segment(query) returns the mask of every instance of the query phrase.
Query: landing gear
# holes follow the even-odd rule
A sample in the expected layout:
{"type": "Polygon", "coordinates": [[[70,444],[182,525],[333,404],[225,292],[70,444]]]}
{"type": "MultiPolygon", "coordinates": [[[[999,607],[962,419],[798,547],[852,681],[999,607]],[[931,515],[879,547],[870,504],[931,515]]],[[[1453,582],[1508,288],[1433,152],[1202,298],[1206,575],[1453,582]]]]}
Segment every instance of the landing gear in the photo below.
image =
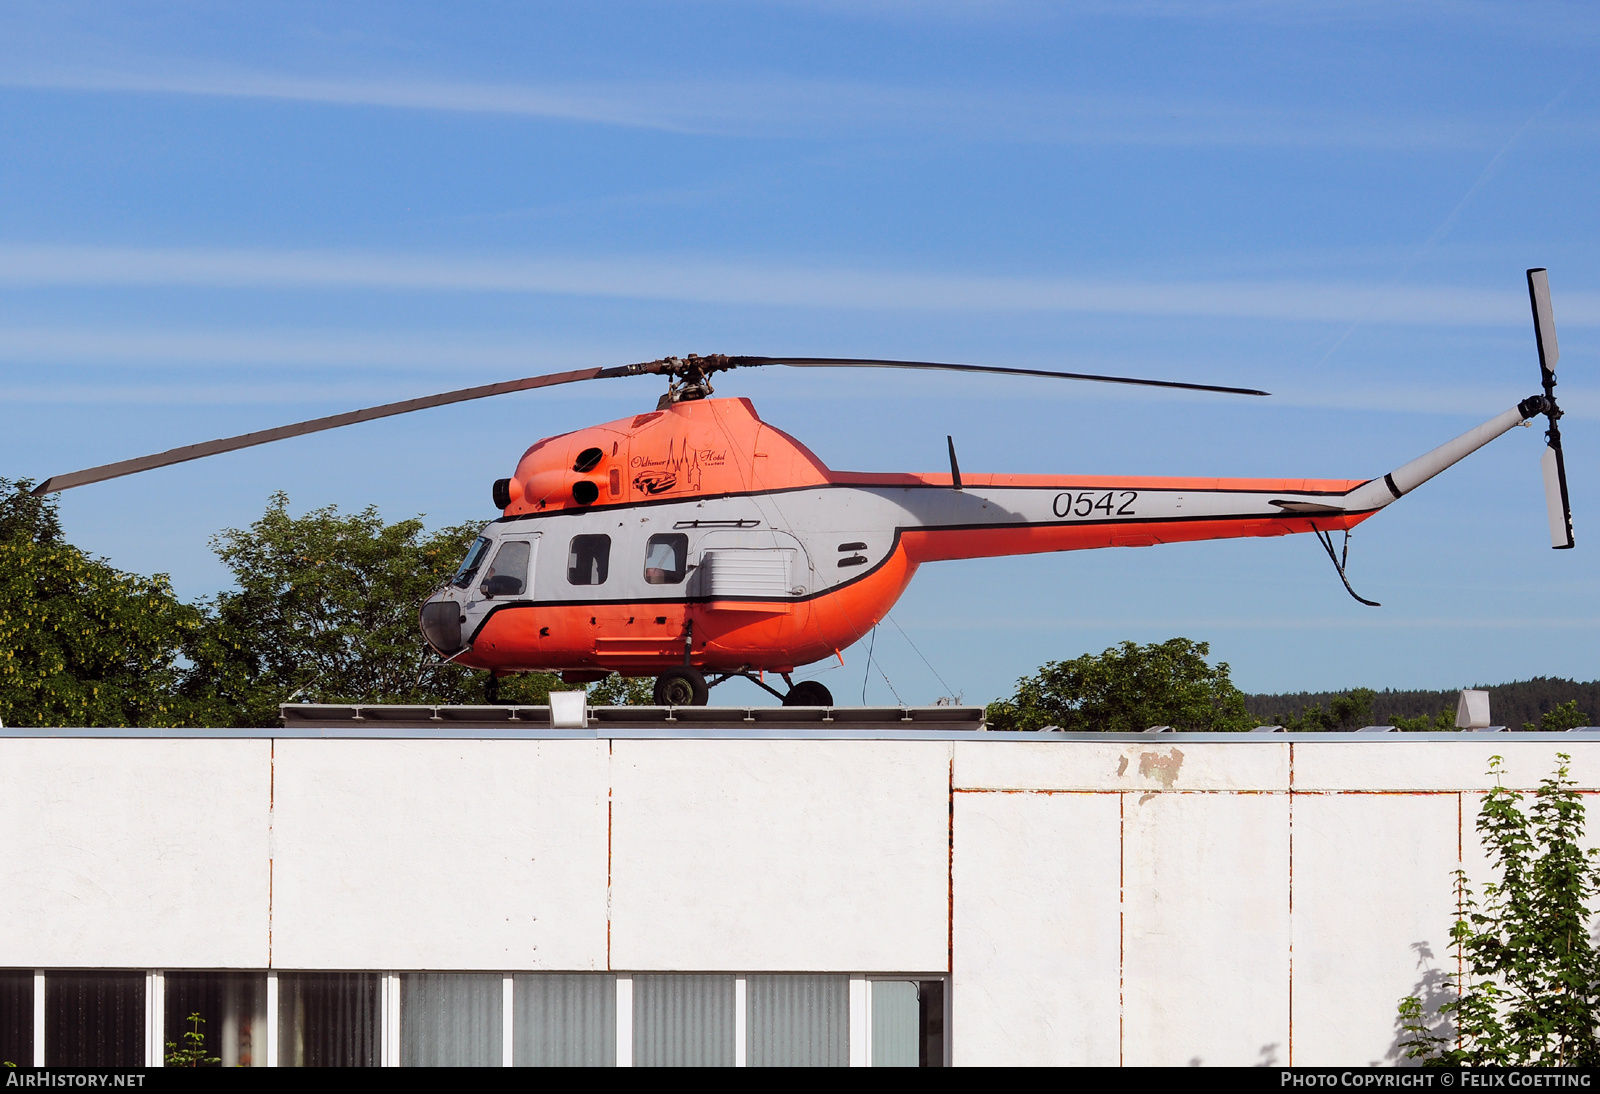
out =
{"type": "Polygon", "coordinates": [[[485,698],[487,703],[491,705],[497,705],[501,703],[499,685],[499,678],[491,672],[485,683],[485,698]]]}
{"type": "Polygon", "coordinates": [[[657,677],[653,691],[654,703],[659,706],[704,706],[708,703],[709,689],[705,676],[692,666],[682,666],[668,670],[657,677]]]}
{"type": "Polygon", "coordinates": [[[787,706],[822,707],[832,707],[834,703],[831,693],[823,684],[814,680],[806,680],[794,685],[782,699],[782,705],[787,706]]]}

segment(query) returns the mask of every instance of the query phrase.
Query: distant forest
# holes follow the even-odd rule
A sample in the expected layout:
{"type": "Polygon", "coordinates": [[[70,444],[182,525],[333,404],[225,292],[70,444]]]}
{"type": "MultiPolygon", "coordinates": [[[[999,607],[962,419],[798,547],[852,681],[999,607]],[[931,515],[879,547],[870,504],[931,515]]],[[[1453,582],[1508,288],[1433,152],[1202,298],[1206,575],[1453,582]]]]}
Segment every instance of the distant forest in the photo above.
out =
{"type": "MultiPolygon", "coordinates": [[[[1538,678],[1489,686],[1478,684],[1469,686],[1489,691],[1491,722],[1518,731],[1528,723],[1538,725],[1543,714],[1566,702],[1576,701],[1578,710],[1588,715],[1586,724],[1600,724],[1600,681],[1578,682],[1561,678],[1538,678]]],[[[1373,725],[1392,725],[1394,717],[1411,718],[1436,715],[1443,709],[1455,712],[1459,691],[1386,690],[1375,693],[1372,705],[1373,725]]],[[[1350,695],[1349,691],[1246,696],[1246,708],[1264,724],[1274,724],[1278,719],[1295,717],[1309,707],[1331,707],[1334,700],[1350,695]]]]}

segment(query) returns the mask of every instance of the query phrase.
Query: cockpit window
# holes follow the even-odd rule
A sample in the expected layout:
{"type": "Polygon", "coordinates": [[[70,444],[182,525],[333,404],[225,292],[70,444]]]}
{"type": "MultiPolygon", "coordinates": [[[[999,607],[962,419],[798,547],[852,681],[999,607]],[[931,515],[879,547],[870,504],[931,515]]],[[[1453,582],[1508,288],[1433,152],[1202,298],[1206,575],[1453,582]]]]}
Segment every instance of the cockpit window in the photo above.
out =
{"type": "Polygon", "coordinates": [[[484,557],[493,542],[489,538],[479,537],[473,544],[452,580],[452,584],[460,588],[466,588],[470,583],[484,557]]]}
{"type": "Polygon", "coordinates": [[[510,540],[503,543],[490,565],[484,572],[480,590],[488,597],[521,595],[525,592],[528,574],[530,555],[530,543],[522,540],[510,540]]]}
{"type": "Polygon", "coordinates": [[[679,533],[653,535],[648,541],[644,566],[645,581],[652,584],[677,584],[682,582],[686,573],[687,535],[679,533]]]}
{"type": "Polygon", "coordinates": [[[599,585],[605,583],[608,574],[609,556],[611,542],[609,535],[576,535],[572,540],[569,548],[568,579],[571,585],[599,585]]]}

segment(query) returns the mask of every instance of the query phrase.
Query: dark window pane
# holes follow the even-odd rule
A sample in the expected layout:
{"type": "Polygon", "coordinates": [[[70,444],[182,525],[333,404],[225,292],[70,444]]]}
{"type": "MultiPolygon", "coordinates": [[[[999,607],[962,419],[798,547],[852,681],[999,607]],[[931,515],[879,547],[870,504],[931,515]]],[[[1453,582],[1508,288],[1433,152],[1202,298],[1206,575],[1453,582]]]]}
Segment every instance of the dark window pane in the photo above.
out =
{"type": "Polygon", "coordinates": [[[144,973],[51,973],[46,974],[45,1058],[48,1066],[87,1067],[140,1067],[144,1065],[145,979],[144,973]]]}
{"type": "Polygon", "coordinates": [[[34,975],[32,970],[0,971],[0,1065],[31,1066],[33,1062],[33,1009],[34,975]]]}
{"type": "Polygon", "coordinates": [[[379,975],[371,973],[279,973],[279,1066],[377,1066],[379,1053],[379,975]]]}
{"type": "Polygon", "coordinates": [[[169,1066],[174,1066],[173,1053],[199,1048],[202,1058],[216,1063],[201,1062],[186,1066],[266,1066],[266,974],[213,972],[181,973],[167,972],[164,978],[164,1001],[163,1050],[169,1066]],[[189,1035],[198,1032],[203,1040],[196,1042],[189,1035]],[[197,1013],[202,1021],[194,1023],[190,1016],[197,1013]]]}
{"type": "Polygon", "coordinates": [[[609,535],[596,535],[582,535],[574,537],[569,547],[568,580],[571,585],[604,585],[608,575],[609,553],[611,543],[609,535]]]}
{"type": "Polygon", "coordinates": [[[518,1066],[615,1066],[616,1057],[616,977],[609,974],[525,974],[514,977],[514,1063],[518,1066]]]}
{"type": "Polygon", "coordinates": [[[919,981],[918,992],[920,1031],[920,1052],[919,1067],[944,1067],[944,1045],[945,985],[943,980],[919,981]]]}
{"type": "Polygon", "coordinates": [[[401,1066],[501,1066],[504,1039],[503,1014],[503,978],[499,975],[421,973],[402,976],[401,1015],[401,1066]]]}

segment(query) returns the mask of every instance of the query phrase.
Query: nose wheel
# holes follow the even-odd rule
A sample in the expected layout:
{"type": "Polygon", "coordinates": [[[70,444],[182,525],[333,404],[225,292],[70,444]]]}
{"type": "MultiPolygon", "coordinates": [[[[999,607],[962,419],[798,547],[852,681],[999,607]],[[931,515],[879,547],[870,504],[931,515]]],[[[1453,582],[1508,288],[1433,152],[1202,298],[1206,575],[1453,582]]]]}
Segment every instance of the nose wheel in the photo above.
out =
{"type": "Polygon", "coordinates": [[[834,703],[830,691],[820,682],[813,680],[804,680],[794,685],[782,699],[782,705],[787,706],[820,707],[832,707],[834,703]]]}

